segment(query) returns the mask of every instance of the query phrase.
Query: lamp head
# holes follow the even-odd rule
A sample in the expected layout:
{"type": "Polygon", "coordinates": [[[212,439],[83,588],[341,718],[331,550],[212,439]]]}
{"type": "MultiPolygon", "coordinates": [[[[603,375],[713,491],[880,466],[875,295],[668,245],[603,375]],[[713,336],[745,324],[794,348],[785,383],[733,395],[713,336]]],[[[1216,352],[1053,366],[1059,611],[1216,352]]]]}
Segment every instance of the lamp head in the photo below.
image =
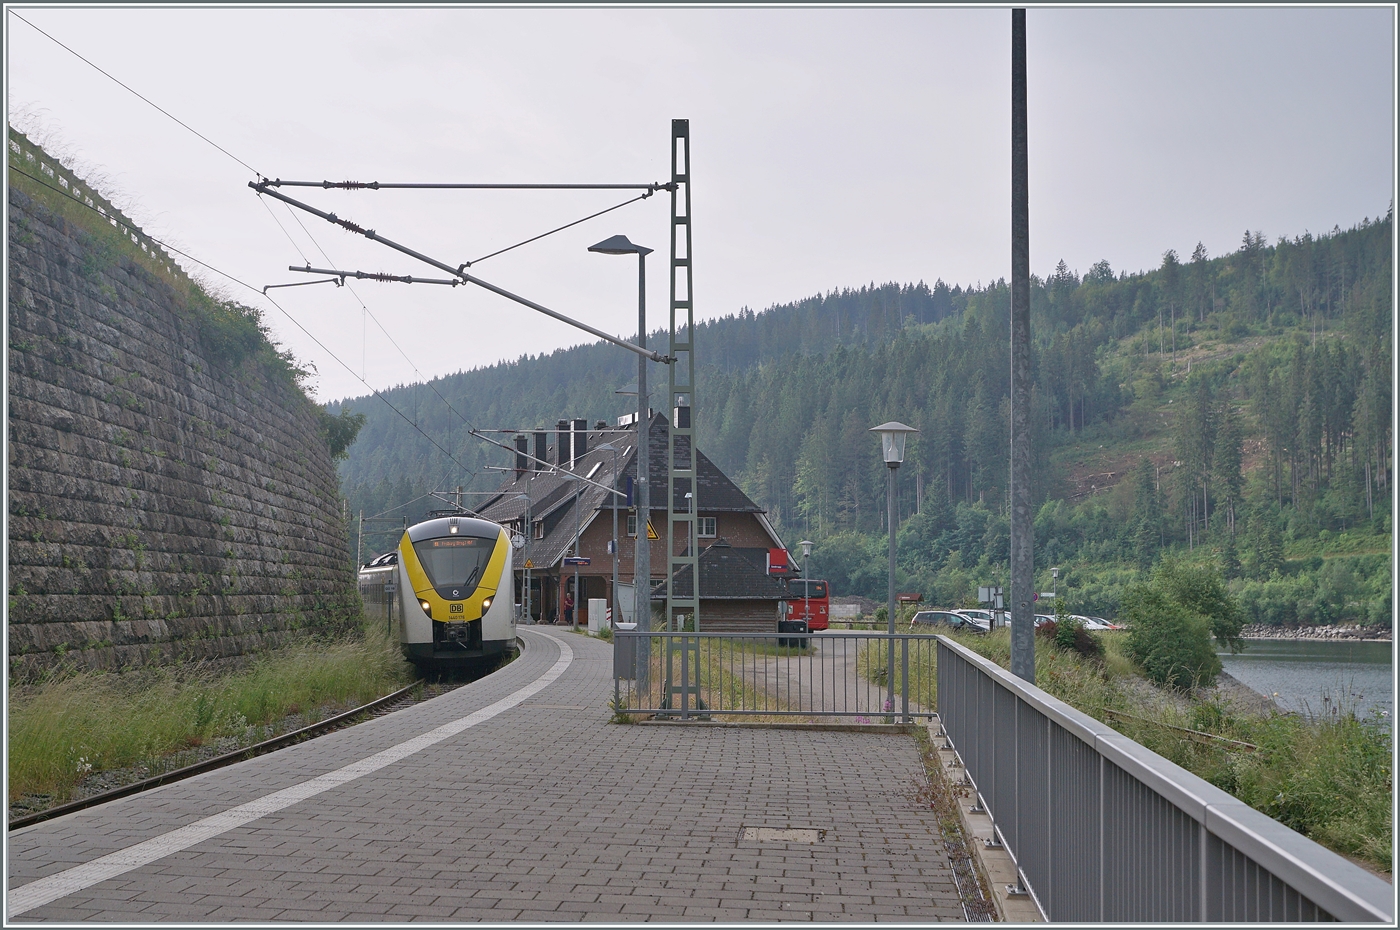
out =
{"type": "Polygon", "coordinates": [[[917,428],[911,427],[896,421],[890,421],[868,430],[880,434],[884,461],[889,468],[896,468],[902,463],[904,456],[906,439],[909,434],[920,432],[917,428]]]}
{"type": "Polygon", "coordinates": [[[809,557],[814,544],[811,540],[804,540],[799,542],[799,544],[802,548],[803,557],[805,558],[809,557]]]}
{"type": "Polygon", "coordinates": [[[588,251],[606,254],[636,254],[643,256],[650,254],[653,250],[633,243],[624,235],[616,235],[588,247],[588,251]]]}

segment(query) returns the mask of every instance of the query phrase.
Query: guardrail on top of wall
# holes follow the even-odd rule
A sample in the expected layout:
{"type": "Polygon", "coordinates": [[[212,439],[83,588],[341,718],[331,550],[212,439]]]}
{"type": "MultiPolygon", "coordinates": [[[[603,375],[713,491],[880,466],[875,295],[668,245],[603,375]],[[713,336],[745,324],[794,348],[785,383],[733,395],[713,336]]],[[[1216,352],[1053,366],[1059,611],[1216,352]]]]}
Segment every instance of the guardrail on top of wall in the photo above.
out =
{"type": "Polygon", "coordinates": [[[45,151],[12,127],[9,131],[8,150],[18,165],[48,183],[52,183],[78,201],[95,210],[114,228],[151,258],[163,264],[166,273],[184,275],[178,264],[165,249],[153,240],[112,204],[45,151]]]}
{"type": "Polygon", "coordinates": [[[937,688],[940,722],[1018,867],[1025,887],[1050,921],[1237,921],[1329,920],[1394,923],[1394,894],[1389,884],[1178,766],[945,637],[939,635],[937,688]]]}

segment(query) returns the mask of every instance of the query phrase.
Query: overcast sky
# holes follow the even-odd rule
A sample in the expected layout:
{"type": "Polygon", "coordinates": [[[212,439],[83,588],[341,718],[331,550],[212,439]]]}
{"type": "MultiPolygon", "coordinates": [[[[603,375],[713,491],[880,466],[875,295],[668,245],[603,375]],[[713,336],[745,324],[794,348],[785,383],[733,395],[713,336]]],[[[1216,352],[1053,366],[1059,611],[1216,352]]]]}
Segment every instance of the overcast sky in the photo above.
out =
{"type": "MultiPolygon", "coordinates": [[[[696,314],[703,319],[875,281],[981,283],[1009,275],[1010,15],[1006,9],[92,9],[7,6],[268,177],[322,180],[627,183],[668,180],[670,119],[691,120],[696,314]]],[[[1395,26],[1392,8],[1092,9],[1031,9],[1028,15],[1031,250],[1033,272],[1045,276],[1061,258],[1081,273],[1103,258],[1117,271],[1154,268],[1168,247],[1186,257],[1200,240],[1212,256],[1235,251],[1246,229],[1290,237],[1385,214],[1394,194],[1395,26]]],[[[438,272],[308,215],[297,220],[247,189],[253,173],[7,13],[5,17],[7,105],[100,172],[146,231],[255,286],[303,279],[286,268],[301,263],[435,277],[438,272]]],[[[324,401],[586,341],[585,335],[480,289],[361,283],[273,290],[274,298],[350,368],[343,367],[256,294],[223,282],[227,296],[264,308],[276,337],[319,370],[316,393],[324,401]],[[366,317],[361,300],[409,360],[366,317]]],[[[664,193],[473,267],[478,276],[613,333],[636,330],[636,261],[587,253],[586,246],[618,232],[650,247],[648,301],[654,326],[665,321],[669,207],[664,193]]],[[[617,192],[302,192],[307,201],[455,265],[624,200],[617,192]]]]}

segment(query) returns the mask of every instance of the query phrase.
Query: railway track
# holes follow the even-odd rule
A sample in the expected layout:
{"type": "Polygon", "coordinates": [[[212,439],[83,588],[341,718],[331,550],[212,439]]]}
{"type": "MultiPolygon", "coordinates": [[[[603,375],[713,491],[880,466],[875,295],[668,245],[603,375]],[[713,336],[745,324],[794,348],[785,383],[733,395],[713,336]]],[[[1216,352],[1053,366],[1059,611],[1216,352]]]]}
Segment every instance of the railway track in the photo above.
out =
{"type": "Polygon", "coordinates": [[[420,679],[412,684],[361,706],[275,737],[153,776],[9,820],[7,830],[14,830],[114,800],[136,794],[264,754],[362,722],[400,710],[464,685],[466,681],[432,684],[420,679]]]}

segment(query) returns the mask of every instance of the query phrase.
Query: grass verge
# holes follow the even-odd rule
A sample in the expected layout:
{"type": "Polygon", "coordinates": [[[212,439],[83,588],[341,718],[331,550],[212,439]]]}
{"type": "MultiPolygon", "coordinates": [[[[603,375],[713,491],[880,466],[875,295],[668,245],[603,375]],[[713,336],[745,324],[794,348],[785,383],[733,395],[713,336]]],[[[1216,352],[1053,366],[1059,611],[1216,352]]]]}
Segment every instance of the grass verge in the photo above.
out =
{"type": "Polygon", "coordinates": [[[93,774],[142,764],[154,767],[161,757],[229,737],[243,746],[273,735],[268,726],[294,714],[308,724],[405,686],[416,678],[413,668],[401,658],[398,647],[380,631],[333,641],[311,641],[259,658],[245,670],[217,676],[195,665],[124,673],[71,673],[29,687],[11,686],[9,693],[8,801],[31,795],[48,795],[57,804],[71,799],[75,786],[93,774]]]}
{"type": "MultiPolygon", "coordinates": [[[[1089,659],[1037,636],[1036,686],[1328,848],[1388,873],[1392,868],[1392,734],[1380,720],[1360,719],[1345,700],[1325,705],[1325,713],[1313,717],[1249,712],[1211,690],[1190,694],[1160,689],[1147,682],[1125,653],[1123,636],[1099,636],[1105,648],[1102,659],[1089,659]]],[[[1010,663],[1010,632],[1001,629],[987,635],[951,634],[952,638],[1006,669],[1010,663]]],[[[911,657],[910,678],[923,691],[936,673],[931,656],[911,657]]],[[[877,675],[884,671],[877,649],[872,664],[877,675]]]]}

